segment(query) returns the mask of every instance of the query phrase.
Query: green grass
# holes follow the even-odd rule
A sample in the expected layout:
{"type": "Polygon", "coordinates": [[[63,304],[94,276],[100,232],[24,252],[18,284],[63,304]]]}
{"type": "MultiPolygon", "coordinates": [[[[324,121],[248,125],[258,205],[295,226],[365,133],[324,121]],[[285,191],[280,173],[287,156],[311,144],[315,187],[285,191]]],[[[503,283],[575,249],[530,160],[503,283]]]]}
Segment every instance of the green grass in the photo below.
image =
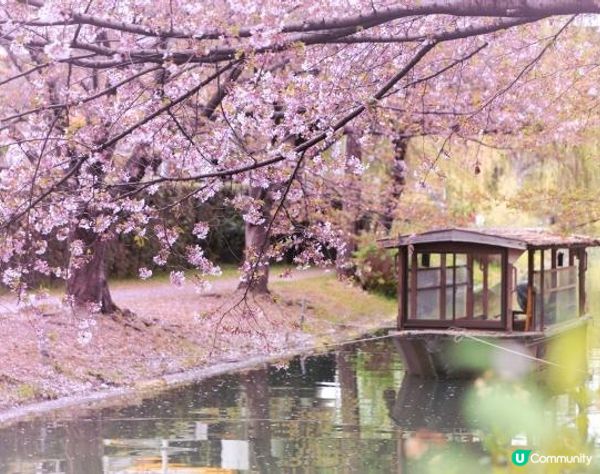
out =
{"type": "MultiPolygon", "coordinates": [[[[168,282],[170,272],[166,271],[164,272],[157,272],[150,278],[146,280],[142,280],[134,277],[118,279],[111,279],[111,287],[117,288],[120,286],[143,285],[149,282],[153,282],[157,283],[168,282]]],[[[219,266],[222,272],[220,276],[209,276],[208,281],[216,281],[222,279],[238,278],[240,274],[238,264],[220,264],[219,266]]],[[[293,265],[281,264],[272,264],[270,267],[271,274],[276,275],[282,272],[286,269],[293,269],[293,265]]],[[[196,274],[196,270],[185,270],[184,273],[187,279],[191,278],[196,274]]]]}
{"type": "Polygon", "coordinates": [[[16,387],[16,395],[19,400],[29,400],[35,398],[39,394],[39,390],[35,386],[31,384],[23,383],[16,387]]]}
{"type": "Polygon", "coordinates": [[[343,324],[366,320],[373,321],[382,321],[394,319],[397,311],[397,303],[395,299],[376,294],[366,292],[356,286],[338,281],[334,275],[325,275],[316,277],[293,281],[275,281],[270,285],[277,295],[301,305],[304,299],[307,308],[314,312],[317,318],[337,324],[343,324]]]}
{"type": "MultiPolygon", "coordinates": [[[[168,282],[170,273],[169,271],[156,271],[151,278],[144,280],[134,277],[111,279],[111,286],[118,287],[122,285],[126,286],[137,285],[135,284],[143,285],[149,282],[159,283],[168,282]]],[[[222,264],[220,266],[222,274],[218,276],[210,276],[209,280],[214,281],[223,278],[229,278],[236,277],[238,273],[238,266],[234,264],[222,264]]],[[[188,279],[192,277],[197,273],[193,270],[185,270],[184,273],[188,279]]]]}

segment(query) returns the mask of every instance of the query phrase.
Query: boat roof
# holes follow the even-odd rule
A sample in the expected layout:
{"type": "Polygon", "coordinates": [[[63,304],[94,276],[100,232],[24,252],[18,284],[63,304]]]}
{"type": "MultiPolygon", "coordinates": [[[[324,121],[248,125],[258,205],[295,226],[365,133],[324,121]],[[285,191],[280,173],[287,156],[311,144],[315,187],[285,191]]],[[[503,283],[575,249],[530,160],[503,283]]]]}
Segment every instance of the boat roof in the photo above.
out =
{"type": "Polygon", "coordinates": [[[443,228],[416,234],[402,235],[395,238],[379,239],[380,245],[385,248],[394,248],[417,244],[448,243],[460,243],[486,245],[524,250],[529,249],[560,248],[583,248],[593,246],[600,246],[600,239],[581,235],[564,235],[541,228],[443,228]]]}

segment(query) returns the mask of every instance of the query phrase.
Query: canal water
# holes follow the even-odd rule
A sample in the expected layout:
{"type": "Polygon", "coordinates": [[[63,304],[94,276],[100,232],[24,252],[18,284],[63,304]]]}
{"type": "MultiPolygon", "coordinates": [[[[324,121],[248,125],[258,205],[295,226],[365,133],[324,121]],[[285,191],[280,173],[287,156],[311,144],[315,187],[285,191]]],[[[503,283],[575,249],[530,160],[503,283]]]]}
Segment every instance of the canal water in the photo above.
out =
{"type": "MultiPolygon", "coordinates": [[[[466,402],[478,385],[473,383],[427,381],[405,375],[400,359],[389,339],[348,345],[324,356],[293,359],[286,368],[269,367],[211,379],[191,386],[174,390],[134,406],[106,409],[77,416],[53,416],[15,425],[0,431],[0,473],[8,473],[223,473],[246,472],[334,473],[491,472],[494,465],[511,465],[494,446],[498,433],[477,418],[477,410],[468,410],[466,402]]],[[[582,415],[571,395],[561,394],[546,399],[542,410],[553,426],[575,431],[592,451],[596,450],[594,436],[600,429],[600,414],[595,410],[585,411],[584,434],[578,426],[582,415]]],[[[511,446],[529,445],[527,433],[517,431],[502,434],[511,446]]],[[[598,377],[594,376],[588,384],[597,385],[598,377]]]]}

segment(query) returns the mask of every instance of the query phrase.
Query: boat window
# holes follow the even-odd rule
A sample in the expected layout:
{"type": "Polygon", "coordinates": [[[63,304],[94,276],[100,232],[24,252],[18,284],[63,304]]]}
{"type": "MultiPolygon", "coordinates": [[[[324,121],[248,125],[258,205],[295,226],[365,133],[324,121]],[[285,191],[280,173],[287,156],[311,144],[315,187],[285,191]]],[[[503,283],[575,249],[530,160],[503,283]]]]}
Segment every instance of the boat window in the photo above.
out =
{"type": "Polygon", "coordinates": [[[502,253],[426,253],[416,252],[410,259],[409,266],[408,291],[409,297],[407,303],[409,320],[435,321],[438,326],[444,321],[449,325],[467,323],[471,326],[476,326],[478,321],[494,321],[500,323],[502,318],[502,253]],[[415,285],[415,291],[410,290],[415,285]]]}
{"type": "Polygon", "coordinates": [[[448,264],[446,268],[446,308],[445,315],[446,319],[455,319],[466,318],[467,314],[467,287],[468,283],[467,256],[464,254],[448,254],[448,264]]]}
{"type": "MultiPolygon", "coordinates": [[[[413,314],[413,319],[420,319],[424,320],[439,319],[440,315],[440,294],[442,271],[442,261],[445,257],[440,254],[421,253],[417,255],[413,262],[417,264],[415,276],[417,287],[417,292],[416,305],[414,315],[409,309],[409,314],[413,314]]],[[[409,277],[409,288],[413,279],[409,277]]]]}
{"type": "Polygon", "coordinates": [[[540,318],[543,310],[545,325],[566,321],[578,317],[578,284],[577,269],[576,265],[565,266],[547,269],[543,273],[543,304],[541,304],[540,292],[539,290],[542,286],[541,271],[534,271],[534,283],[537,295],[535,308],[536,318],[540,318]]]}
{"type": "Polygon", "coordinates": [[[473,257],[473,318],[481,320],[500,320],[502,312],[502,259],[500,254],[475,254],[473,257]]]}

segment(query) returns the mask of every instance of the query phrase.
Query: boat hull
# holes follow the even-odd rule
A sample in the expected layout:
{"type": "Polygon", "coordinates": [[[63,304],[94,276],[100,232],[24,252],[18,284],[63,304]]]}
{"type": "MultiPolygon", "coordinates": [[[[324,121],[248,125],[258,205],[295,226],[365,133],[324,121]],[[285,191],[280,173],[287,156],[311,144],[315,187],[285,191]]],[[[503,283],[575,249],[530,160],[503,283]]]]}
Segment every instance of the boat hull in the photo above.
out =
{"type": "Polygon", "coordinates": [[[560,361],[548,360],[548,350],[554,342],[568,341],[569,366],[577,366],[577,370],[587,370],[587,338],[588,318],[580,318],[580,320],[549,329],[543,332],[515,332],[459,330],[414,330],[394,331],[392,335],[395,347],[402,355],[407,372],[413,375],[429,378],[470,378],[475,377],[486,371],[500,372],[510,376],[517,376],[547,367],[560,366],[560,361]]]}

